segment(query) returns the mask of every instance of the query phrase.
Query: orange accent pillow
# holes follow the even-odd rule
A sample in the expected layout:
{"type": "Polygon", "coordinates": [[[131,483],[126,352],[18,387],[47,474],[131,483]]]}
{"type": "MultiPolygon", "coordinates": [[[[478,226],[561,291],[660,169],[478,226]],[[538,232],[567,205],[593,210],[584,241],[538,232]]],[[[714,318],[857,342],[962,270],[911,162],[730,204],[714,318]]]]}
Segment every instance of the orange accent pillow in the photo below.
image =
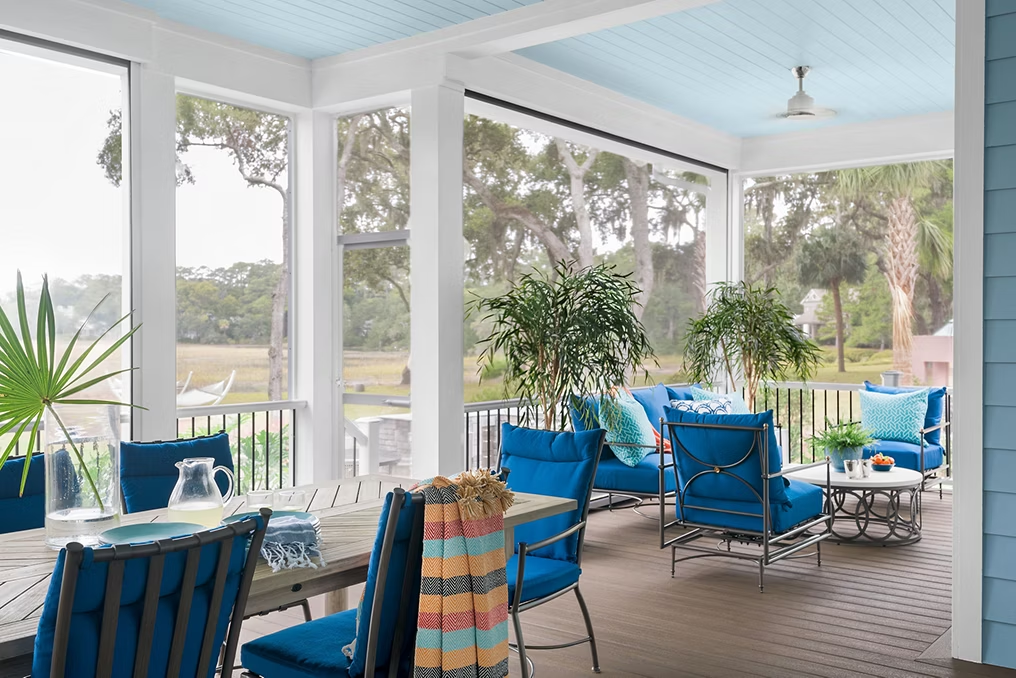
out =
{"type": "MultiPolygon", "coordinates": [[[[671,442],[667,439],[663,439],[663,450],[665,454],[672,454],[671,442]]],[[[661,436],[660,432],[654,429],[654,433],[657,445],[658,447],[661,440],[661,436]]]]}

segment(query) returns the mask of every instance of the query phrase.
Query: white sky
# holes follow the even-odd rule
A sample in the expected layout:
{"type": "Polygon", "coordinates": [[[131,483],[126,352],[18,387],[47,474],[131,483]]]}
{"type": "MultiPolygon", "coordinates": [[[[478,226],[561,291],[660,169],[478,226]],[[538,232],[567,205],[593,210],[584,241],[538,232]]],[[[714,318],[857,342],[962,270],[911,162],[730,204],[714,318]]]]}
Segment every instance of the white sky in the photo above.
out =
{"type": "MultiPolygon", "coordinates": [[[[121,106],[121,78],[115,75],[0,50],[0,229],[4,236],[0,248],[0,296],[14,289],[16,270],[21,269],[27,284],[40,279],[43,273],[69,280],[86,273],[123,274],[126,224],[121,191],[109,183],[95,159],[105,137],[109,112],[121,106]]],[[[177,193],[177,265],[225,267],[235,262],[281,258],[281,198],[271,189],[248,188],[224,152],[213,149],[194,149],[184,157],[196,176],[196,184],[182,186],[177,193]]]]}

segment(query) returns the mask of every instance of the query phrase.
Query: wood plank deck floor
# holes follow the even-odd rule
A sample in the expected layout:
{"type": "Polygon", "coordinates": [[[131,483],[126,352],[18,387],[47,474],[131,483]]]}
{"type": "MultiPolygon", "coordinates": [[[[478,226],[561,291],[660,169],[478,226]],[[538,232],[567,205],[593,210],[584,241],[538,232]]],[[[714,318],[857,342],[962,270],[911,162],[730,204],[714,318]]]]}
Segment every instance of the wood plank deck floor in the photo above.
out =
{"type": "MultiPolygon", "coordinates": [[[[785,676],[968,677],[1016,677],[1016,672],[940,659],[917,660],[950,626],[952,497],[925,493],[923,540],[906,547],[825,546],[821,569],[812,559],[781,563],[766,572],[766,593],[758,593],[756,566],[729,559],[701,559],[678,564],[676,578],[670,578],[669,552],[657,548],[656,523],[629,510],[592,513],[585,548],[582,588],[593,617],[603,676],[666,678],[677,676],[785,676]]],[[[583,632],[583,626],[574,597],[567,596],[522,615],[528,644],[557,643],[583,632]]],[[[588,648],[584,645],[564,650],[533,652],[537,677],[592,677],[588,648]]],[[[297,610],[247,621],[243,636],[248,639],[303,620],[297,610]]],[[[511,657],[512,676],[518,675],[517,655],[511,657]]]]}

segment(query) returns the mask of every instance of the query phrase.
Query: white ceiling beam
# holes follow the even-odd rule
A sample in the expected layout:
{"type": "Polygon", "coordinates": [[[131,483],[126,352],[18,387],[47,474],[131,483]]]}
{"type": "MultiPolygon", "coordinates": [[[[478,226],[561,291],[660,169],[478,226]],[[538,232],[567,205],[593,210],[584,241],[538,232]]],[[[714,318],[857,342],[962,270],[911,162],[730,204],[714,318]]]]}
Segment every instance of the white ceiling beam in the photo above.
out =
{"type": "Polygon", "coordinates": [[[743,140],[739,173],[750,175],[802,172],[945,158],[952,157],[954,150],[954,115],[952,110],[922,115],[901,117],[774,135],[747,138],[743,140]]]}
{"type": "Polygon", "coordinates": [[[408,54],[450,54],[469,59],[495,55],[588,33],[714,3],[719,0],[546,0],[538,3],[425,33],[317,60],[314,65],[320,69],[335,65],[361,62],[408,54]]]}

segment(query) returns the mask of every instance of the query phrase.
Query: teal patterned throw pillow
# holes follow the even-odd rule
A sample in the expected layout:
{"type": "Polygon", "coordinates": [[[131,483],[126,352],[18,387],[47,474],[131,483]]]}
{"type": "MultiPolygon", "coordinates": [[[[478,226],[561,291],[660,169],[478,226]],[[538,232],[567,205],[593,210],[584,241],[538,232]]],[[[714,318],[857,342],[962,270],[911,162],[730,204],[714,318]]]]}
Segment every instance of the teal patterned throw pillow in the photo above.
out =
{"type": "Polygon", "coordinates": [[[887,394],[860,390],[861,423],[862,427],[871,431],[873,437],[880,440],[893,440],[920,445],[920,431],[924,424],[928,406],[928,388],[899,394],[887,394]]]}
{"type": "Polygon", "coordinates": [[[615,395],[601,395],[599,410],[599,424],[607,431],[605,439],[607,444],[611,444],[611,450],[621,462],[631,467],[635,467],[647,456],[655,451],[656,445],[655,430],[644,409],[626,389],[618,389],[615,395]],[[638,447],[621,446],[617,443],[638,445],[638,447]]]}

